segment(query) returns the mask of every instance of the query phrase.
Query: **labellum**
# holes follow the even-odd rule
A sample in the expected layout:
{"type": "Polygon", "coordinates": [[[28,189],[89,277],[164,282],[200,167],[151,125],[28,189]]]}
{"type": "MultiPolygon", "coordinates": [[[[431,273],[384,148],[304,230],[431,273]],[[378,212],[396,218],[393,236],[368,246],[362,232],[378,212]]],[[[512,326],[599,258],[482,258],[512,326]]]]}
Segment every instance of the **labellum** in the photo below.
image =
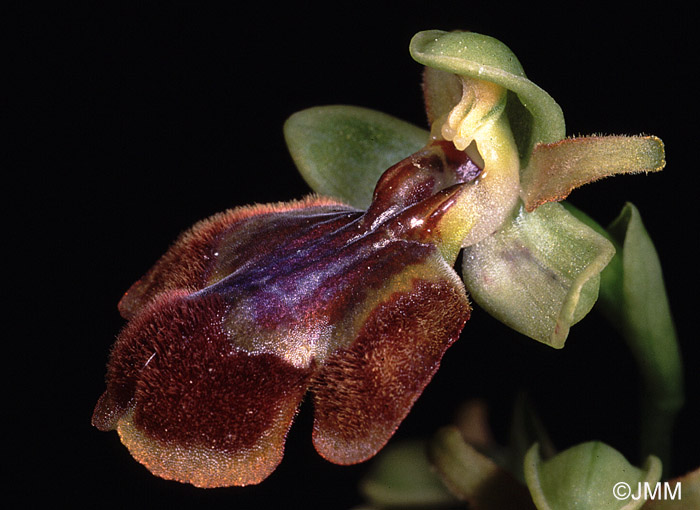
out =
{"type": "Polygon", "coordinates": [[[464,286],[452,267],[470,222],[454,220],[462,211],[471,183],[482,171],[467,155],[440,141],[390,168],[379,181],[370,208],[364,212],[332,200],[313,196],[297,202],[237,208],[202,221],[186,232],[147,274],[127,291],[118,308],[129,322],[116,340],[108,366],[107,389],[96,406],[92,422],[101,430],[116,429],[134,457],[159,476],[205,487],[254,484],[266,478],[281,460],[285,435],[307,390],[313,395],[315,417],[313,441],[320,454],[334,463],[351,464],[370,458],[385,444],[436,371],[443,353],[456,340],[471,312],[464,286]]]}

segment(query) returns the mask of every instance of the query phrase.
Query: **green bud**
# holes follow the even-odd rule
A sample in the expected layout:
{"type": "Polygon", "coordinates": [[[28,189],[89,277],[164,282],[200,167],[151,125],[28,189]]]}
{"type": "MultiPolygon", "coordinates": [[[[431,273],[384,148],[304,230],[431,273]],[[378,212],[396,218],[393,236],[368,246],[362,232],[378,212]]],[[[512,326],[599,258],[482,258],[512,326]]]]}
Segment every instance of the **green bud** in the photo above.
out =
{"type": "Polygon", "coordinates": [[[641,470],[633,466],[616,450],[602,442],[587,442],[572,447],[546,461],[541,459],[537,442],[529,451],[525,459],[525,476],[528,487],[538,510],[568,510],[574,508],[578,510],[633,510],[641,507],[645,502],[644,497],[635,498],[640,487],[644,490],[645,485],[653,485],[661,479],[661,463],[657,457],[650,456],[641,470]]]}

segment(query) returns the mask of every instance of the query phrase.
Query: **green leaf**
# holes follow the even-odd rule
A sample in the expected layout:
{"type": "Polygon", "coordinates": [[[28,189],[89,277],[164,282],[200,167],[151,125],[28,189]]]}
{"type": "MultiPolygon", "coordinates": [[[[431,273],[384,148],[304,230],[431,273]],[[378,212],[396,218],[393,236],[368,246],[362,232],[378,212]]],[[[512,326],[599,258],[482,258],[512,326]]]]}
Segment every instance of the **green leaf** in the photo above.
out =
{"type": "Polygon", "coordinates": [[[445,483],[456,496],[468,502],[475,508],[482,510],[526,510],[534,508],[525,487],[497,464],[464,441],[456,427],[447,427],[438,431],[429,448],[429,457],[445,483]]]}
{"type": "MultiPolygon", "coordinates": [[[[410,44],[411,55],[418,62],[426,66],[455,74],[492,82],[502,86],[512,92],[509,96],[506,110],[518,147],[521,160],[524,164],[528,161],[532,149],[539,143],[552,143],[565,137],[565,126],[563,114],[557,103],[542,89],[527,78],[519,61],[509,48],[499,41],[491,37],[471,32],[446,32],[437,30],[422,31],[414,36],[410,44]]],[[[441,80],[435,79],[435,87],[442,87],[441,80]]],[[[435,96],[442,93],[438,91],[426,94],[435,96]]]]}
{"type": "Polygon", "coordinates": [[[360,490],[370,503],[379,507],[392,507],[423,506],[434,507],[454,502],[455,498],[446,488],[439,477],[432,468],[427,457],[427,444],[423,441],[412,441],[401,443],[393,443],[386,447],[375,460],[369,475],[360,482],[360,490]]]}
{"type": "Polygon", "coordinates": [[[661,463],[657,457],[649,456],[642,470],[633,466],[621,454],[611,447],[601,442],[587,442],[573,447],[545,461],[541,460],[538,443],[532,446],[525,459],[525,476],[528,487],[538,510],[568,510],[572,508],[583,510],[635,510],[645,503],[643,496],[635,500],[632,496],[636,495],[640,484],[654,484],[661,479],[661,463]]]}
{"type": "Polygon", "coordinates": [[[642,397],[641,450],[643,455],[653,454],[661,458],[665,467],[670,465],[671,440],[675,416],[684,404],[683,368],[675,330],[665,289],[660,262],[652,241],[643,224],[640,213],[633,204],[627,203],[618,217],[606,231],[592,219],[566,202],[565,207],[579,219],[608,238],[616,247],[616,254],[601,274],[600,296],[597,307],[623,336],[634,357],[641,375],[642,383],[641,393],[642,397]]]}
{"type": "Polygon", "coordinates": [[[501,230],[475,245],[465,249],[463,259],[463,277],[467,288],[475,301],[493,316],[516,331],[556,348],[563,348],[570,326],[582,319],[590,310],[598,297],[599,274],[613,256],[614,249],[611,243],[571,215],[560,204],[552,203],[539,208],[532,213],[527,213],[522,208],[517,216],[501,230]]]}
{"type": "MultiPolygon", "coordinates": [[[[608,228],[612,236],[622,247],[621,253],[623,274],[621,280],[613,275],[613,281],[622,282],[622,301],[604,303],[623,321],[620,325],[633,343],[633,351],[643,357],[641,367],[643,372],[653,376],[654,382],[648,390],[660,394],[674,394],[682,400],[682,371],[677,339],[664,284],[661,266],[656,250],[642,222],[638,209],[632,203],[627,203],[619,216],[608,228]]],[[[604,284],[608,285],[607,275],[604,284]]],[[[669,405],[677,405],[669,401],[669,405]]]]}
{"type": "Polygon", "coordinates": [[[284,134],[291,155],[302,176],[314,191],[320,194],[333,197],[359,208],[365,209],[370,205],[375,184],[383,172],[389,167],[425,146],[428,140],[428,132],[411,124],[380,112],[354,106],[334,105],[312,108],[295,113],[285,123],[284,134]]]}
{"type": "Polygon", "coordinates": [[[677,338],[663,279],[661,265],[655,248],[644,226],[637,208],[632,203],[627,203],[618,217],[607,229],[613,239],[621,248],[609,270],[603,272],[601,282],[601,308],[621,332],[635,358],[643,380],[643,452],[660,455],[665,462],[670,448],[673,420],[684,402],[683,369],[677,338]]]}
{"type": "Polygon", "coordinates": [[[522,197],[529,212],[547,202],[564,200],[574,188],[608,176],[619,174],[660,171],[665,165],[663,144],[659,138],[652,136],[592,136],[588,137],[570,138],[551,144],[540,144],[535,147],[528,165],[521,173],[522,197]]]}

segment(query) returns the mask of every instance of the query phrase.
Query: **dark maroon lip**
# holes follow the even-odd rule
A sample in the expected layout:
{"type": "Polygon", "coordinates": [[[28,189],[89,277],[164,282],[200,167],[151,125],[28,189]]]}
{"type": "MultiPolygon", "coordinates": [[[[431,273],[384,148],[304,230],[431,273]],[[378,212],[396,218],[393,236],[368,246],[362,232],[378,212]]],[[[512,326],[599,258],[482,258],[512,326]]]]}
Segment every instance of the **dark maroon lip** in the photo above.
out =
{"type": "Polygon", "coordinates": [[[134,455],[158,475],[209,486],[257,484],[273,470],[281,458],[285,437],[306,391],[314,393],[314,443],[321,456],[340,464],[359,462],[371,457],[385,444],[433,376],[446,349],[455,341],[471,312],[463,285],[438,250],[440,222],[467,186],[450,165],[463,164],[445,155],[441,143],[390,168],[390,176],[378,183],[374,202],[367,212],[315,197],[296,203],[235,209],[201,222],[184,234],[150,271],[131,288],[121,304],[129,321],[117,339],[108,364],[107,389],[95,408],[94,424],[103,430],[114,428],[128,412],[137,433],[126,440],[134,455]],[[234,472],[220,478],[215,461],[191,479],[185,470],[160,460],[160,447],[183,452],[183,460],[202,448],[228,457],[234,472]]]}

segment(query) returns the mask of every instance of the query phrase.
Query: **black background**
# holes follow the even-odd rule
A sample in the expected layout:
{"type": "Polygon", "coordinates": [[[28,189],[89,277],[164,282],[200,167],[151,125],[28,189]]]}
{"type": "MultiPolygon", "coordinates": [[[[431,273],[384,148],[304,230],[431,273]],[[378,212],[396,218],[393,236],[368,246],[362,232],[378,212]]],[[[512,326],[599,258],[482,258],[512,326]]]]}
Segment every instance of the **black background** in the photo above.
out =
{"type": "MultiPolygon", "coordinates": [[[[91,409],[104,388],[104,368],[111,343],[123,324],[115,306],[124,290],[156,260],[180,231],[204,216],[241,204],[294,199],[310,191],[295,171],[283,142],[281,126],[290,113],[313,105],[340,103],[367,106],[425,126],[420,89],[420,69],[407,52],[410,36],[421,29],[469,29],[499,38],[516,53],[530,78],[550,93],[564,109],[569,134],[653,133],[665,140],[668,166],[661,174],[608,179],[573,192],[570,200],[604,224],[611,222],[627,199],[639,207],[662,260],[687,368],[688,404],[679,421],[672,472],[678,475],[700,464],[697,386],[697,335],[692,328],[697,316],[697,96],[689,79],[697,63],[690,35],[698,22],[696,13],[664,5],[627,9],[572,3],[556,7],[437,2],[360,4],[264,3],[215,9],[187,2],[135,8],[116,3],[68,8],[57,6],[11,12],[10,69],[10,166],[6,176],[8,251],[15,259],[7,267],[13,306],[7,306],[7,322],[21,327],[6,338],[5,418],[18,432],[6,437],[7,461],[16,479],[8,486],[22,495],[23,507],[36,507],[45,495],[76,508],[267,508],[295,504],[310,508],[349,508],[361,501],[355,486],[368,466],[338,467],[319,458],[310,442],[312,406],[304,405],[289,435],[284,461],[268,480],[256,487],[203,490],[155,478],[131,458],[114,433],[101,433],[90,426],[91,409]]],[[[425,435],[450,421],[459,402],[476,396],[489,399],[496,436],[504,442],[514,394],[521,387],[529,390],[558,448],[593,439],[605,440],[636,462],[637,378],[625,346],[595,312],[573,329],[564,351],[550,350],[507,330],[477,307],[459,342],[445,356],[442,367],[395,436],[401,438],[425,435]]]]}

